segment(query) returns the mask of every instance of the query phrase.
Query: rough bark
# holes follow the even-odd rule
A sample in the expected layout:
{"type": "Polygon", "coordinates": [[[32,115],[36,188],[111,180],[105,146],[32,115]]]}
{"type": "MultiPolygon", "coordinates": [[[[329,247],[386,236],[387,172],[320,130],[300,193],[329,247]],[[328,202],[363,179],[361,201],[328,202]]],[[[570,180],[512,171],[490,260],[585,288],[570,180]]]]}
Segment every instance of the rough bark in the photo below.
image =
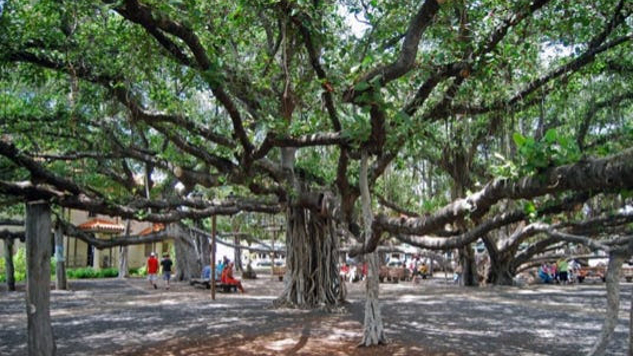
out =
{"type": "Polygon", "coordinates": [[[331,220],[299,207],[288,207],[286,236],[287,251],[285,284],[283,293],[275,302],[275,306],[284,306],[304,308],[311,308],[319,306],[333,307],[339,305],[344,299],[338,268],[338,240],[332,225],[331,220]]]}
{"type": "Polygon", "coordinates": [[[591,356],[599,356],[604,355],[610,339],[614,331],[618,321],[618,316],[620,300],[619,289],[619,282],[622,265],[625,259],[625,254],[623,253],[612,252],[609,256],[606,278],[607,300],[607,310],[604,323],[599,337],[588,355],[591,356]]]}
{"type": "Polygon", "coordinates": [[[509,286],[514,284],[514,274],[513,265],[511,259],[504,259],[506,258],[498,260],[498,263],[494,264],[491,263],[489,273],[486,277],[489,284],[500,285],[505,285],[509,286]]]}
{"type": "Polygon", "coordinates": [[[488,234],[481,237],[484,243],[488,252],[490,267],[487,274],[484,276],[486,283],[497,285],[513,285],[513,279],[516,270],[516,266],[514,263],[514,255],[516,251],[515,245],[506,246],[500,250],[497,246],[493,237],[488,234]]]}
{"type": "Polygon", "coordinates": [[[26,238],[27,270],[26,293],[27,331],[28,356],[50,355],[55,355],[56,351],[50,315],[50,281],[51,231],[51,213],[49,204],[41,201],[26,203],[26,238]]]}
{"type": "MultiPolygon", "coordinates": [[[[242,263],[242,250],[240,247],[236,247],[235,249],[234,247],[234,258],[236,271],[238,271],[243,272],[244,270],[242,263]]],[[[234,237],[234,243],[236,246],[240,246],[240,241],[239,237],[236,234],[234,237]]]]}
{"type": "MultiPolygon", "coordinates": [[[[274,305],[304,308],[311,308],[319,306],[333,307],[338,305],[344,300],[345,296],[338,270],[338,237],[335,231],[332,220],[315,212],[291,203],[287,205],[286,216],[286,259],[287,271],[284,279],[285,285],[281,296],[275,300],[274,305]]],[[[281,162],[286,178],[298,198],[304,189],[294,175],[295,149],[291,148],[283,148],[281,152],[281,162]]]]}
{"type": "Polygon", "coordinates": [[[63,233],[61,225],[57,223],[55,230],[55,249],[56,271],[56,290],[67,290],[67,284],[65,264],[65,255],[63,241],[63,233]]]}
{"type": "Polygon", "coordinates": [[[124,279],[129,277],[128,258],[128,246],[119,246],[118,249],[119,256],[118,265],[118,278],[120,279],[124,279]]]}
{"type": "MultiPolygon", "coordinates": [[[[211,252],[210,248],[209,239],[204,235],[200,234],[196,234],[196,242],[199,256],[198,257],[201,266],[205,266],[210,265],[210,258],[211,252]]],[[[196,225],[201,229],[203,228],[202,221],[199,221],[196,225]]]]}
{"type": "Polygon", "coordinates": [[[190,280],[192,278],[199,278],[201,275],[201,267],[198,262],[198,258],[192,237],[184,233],[182,234],[173,234],[176,258],[176,281],[190,280]]]}
{"type": "Polygon", "coordinates": [[[366,255],[366,261],[368,264],[368,273],[366,283],[366,299],[365,308],[364,329],[363,338],[360,345],[366,346],[377,345],[386,343],[386,338],[381,313],[381,309],[379,301],[379,279],[378,277],[380,268],[378,255],[377,251],[366,255]]]}
{"type": "Polygon", "coordinates": [[[462,265],[462,274],[461,283],[465,286],[479,286],[478,277],[476,264],[475,257],[473,249],[471,245],[468,245],[463,247],[460,251],[460,261],[462,265]]]}
{"type": "Polygon", "coordinates": [[[8,291],[15,291],[15,279],[13,259],[13,239],[5,239],[4,241],[5,247],[4,251],[5,255],[5,269],[7,285],[8,291]]]}
{"type": "MultiPolygon", "coordinates": [[[[366,281],[366,296],[364,326],[364,331],[361,345],[368,346],[377,345],[386,343],[386,339],[383,325],[379,300],[379,273],[380,269],[378,256],[378,252],[374,251],[367,256],[366,260],[368,264],[368,273],[366,281]]],[[[359,185],[361,193],[361,201],[365,239],[369,243],[372,233],[372,221],[371,202],[367,178],[367,151],[362,151],[359,185]]]]}

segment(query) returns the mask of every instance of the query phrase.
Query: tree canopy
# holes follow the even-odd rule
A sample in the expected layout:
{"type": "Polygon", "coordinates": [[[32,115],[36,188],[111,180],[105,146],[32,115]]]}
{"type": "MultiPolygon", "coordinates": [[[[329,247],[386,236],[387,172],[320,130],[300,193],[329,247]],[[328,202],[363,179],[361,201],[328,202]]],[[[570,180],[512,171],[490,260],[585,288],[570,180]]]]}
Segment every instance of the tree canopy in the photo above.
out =
{"type": "Polygon", "coordinates": [[[570,210],[552,207],[575,197],[576,205],[606,193],[613,209],[626,204],[633,182],[631,102],[632,96],[631,3],[621,0],[579,1],[369,1],[365,0],[199,1],[4,1],[0,18],[0,117],[3,135],[0,144],[0,191],[8,204],[24,199],[49,199],[56,205],[141,220],[168,222],[248,211],[276,214],[293,205],[333,218],[345,236],[358,235],[360,223],[359,169],[362,152],[369,153],[368,183],[374,204],[383,206],[373,214],[373,237],[357,250],[371,251],[383,236],[428,235],[456,237],[495,219],[506,209],[518,209],[514,218],[493,226],[552,218],[541,211],[561,212],[570,210]]]}

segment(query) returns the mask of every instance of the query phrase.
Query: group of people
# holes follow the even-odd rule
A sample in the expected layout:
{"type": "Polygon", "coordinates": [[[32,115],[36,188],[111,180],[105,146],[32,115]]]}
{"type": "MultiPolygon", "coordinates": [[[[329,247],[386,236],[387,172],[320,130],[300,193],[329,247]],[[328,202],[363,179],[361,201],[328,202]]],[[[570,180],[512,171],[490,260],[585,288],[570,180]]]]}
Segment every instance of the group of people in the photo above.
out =
{"type": "MultiPolygon", "coordinates": [[[[147,267],[148,279],[150,284],[154,289],[158,289],[157,282],[157,277],[159,269],[159,262],[157,258],[155,253],[152,251],[147,261],[147,267]]],[[[163,258],[160,262],[160,265],[162,269],[163,280],[165,281],[167,291],[169,289],[173,263],[168,254],[164,254],[163,258]]]]}
{"type": "MultiPolygon", "coordinates": [[[[216,281],[220,281],[222,284],[233,285],[237,286],[241,293],[246,293],[242,285],[240,280],[234,278],[233,273],[234,263],[229,260],[225,255],[222,260],[218,260],[215,270],[214,277],[216,281]]],[[[210,279],[211,275],[211,266],[204,266],[202,273],[202,279],[210,279]]]]}
{"type": "Polygon", "coordinates": [[[571,279],[569,278],[570,268],[569,264],[567,260],[561,257],[557,262],[549,264],[544,262],[539,268],[538,273],[539,278],[545,283],[555,283],[568,284],[571,279]]]}
{"type": "Polygon", "coordinates": [[[350,264],[346,263],[346,264],[342,265],[340,269],[340,275],[343,280],[352,282],[356,282],[364,280],[367,274],[367,263],[365,263],[359,267],[353,263],[350,267],[350,264]]]}

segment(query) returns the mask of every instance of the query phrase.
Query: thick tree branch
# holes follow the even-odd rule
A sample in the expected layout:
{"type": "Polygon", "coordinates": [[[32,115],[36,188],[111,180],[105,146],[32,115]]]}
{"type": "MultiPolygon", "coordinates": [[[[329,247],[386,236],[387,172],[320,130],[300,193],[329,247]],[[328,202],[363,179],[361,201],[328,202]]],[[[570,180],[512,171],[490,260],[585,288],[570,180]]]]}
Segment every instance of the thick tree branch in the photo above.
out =
{"type": "Polygon", "coordinates": [[[321,64],[320,59],[309,29],[302,23],[309,20],[305,17],[301,19],[296,18],[295,21],[298,25],[303,38],[306,49],[310,58],[310,62],[321,83],[321,85],[324,90],[322,95],[330,120],[335,131],[340,132],[342,127],[335,107],[332,92],[334,92],[332,85],[328,80],[327,75],[321,64]]]}
{"type": "MultiPolygon", "coordinates": [[[[362,76],[357,82],[370,82],[379,76],[380,87],[404,75],[411,70],[414,66],[422,34],[431,23],[435,15],[439,10],[439,5],[436,0],[426,0],[420,8],[409,24],[399,56],[394,62],[387,65],[383,65],[370,71],[362,76]]],[[[353,89],[349,89],[345,96],[346,101],[352,101],[362,93],[362,91],[355,92],[353,89]]]]}
{"type": "Polygon", "coordinates": [[[556,193],[571,190],[575,191],[606,190],[628,188],[633,187],[633,149],[628,149],[619,154],[604,158],[584,161],[569,165],[552,168],[540,174],[516,180],[499,179],[488,184],[480,191],[468,197],[456,201],[444,207],[431,216],[405,220],[389,218],[383,215],[377,217],[375,221],[376,226],[384,231],[412,235],[424,235],[432,232],[467,215],[482,216],[497,202],[502,199],[527,199],[552,193],[556,193]]]}

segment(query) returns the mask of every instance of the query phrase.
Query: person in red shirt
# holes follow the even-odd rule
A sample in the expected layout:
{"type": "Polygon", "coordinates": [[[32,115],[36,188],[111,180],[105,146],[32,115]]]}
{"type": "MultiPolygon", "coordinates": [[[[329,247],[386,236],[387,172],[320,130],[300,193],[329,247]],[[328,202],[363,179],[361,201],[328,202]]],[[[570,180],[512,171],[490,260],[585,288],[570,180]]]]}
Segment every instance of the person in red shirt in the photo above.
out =
{"type": "Polygon", "coordinates": [[[244,293],[245,291],[240,281],[234,278],[233,275],[233,267],[234,265],[232,261],[231,263],[223,269],[221,278],[221,282],[224,284],[236,285],[238,289],[239,289],[241,293],[244,293]]]}
{"type": "Polygon", "coordinates": [[[149,257],[147,261],[147,267],[148,279],[150,283],[154,288],[154,289],[158,289],[156,284],[158,268],[159,265],[158,260],[154,252],[152,252],[149,257]]]}

